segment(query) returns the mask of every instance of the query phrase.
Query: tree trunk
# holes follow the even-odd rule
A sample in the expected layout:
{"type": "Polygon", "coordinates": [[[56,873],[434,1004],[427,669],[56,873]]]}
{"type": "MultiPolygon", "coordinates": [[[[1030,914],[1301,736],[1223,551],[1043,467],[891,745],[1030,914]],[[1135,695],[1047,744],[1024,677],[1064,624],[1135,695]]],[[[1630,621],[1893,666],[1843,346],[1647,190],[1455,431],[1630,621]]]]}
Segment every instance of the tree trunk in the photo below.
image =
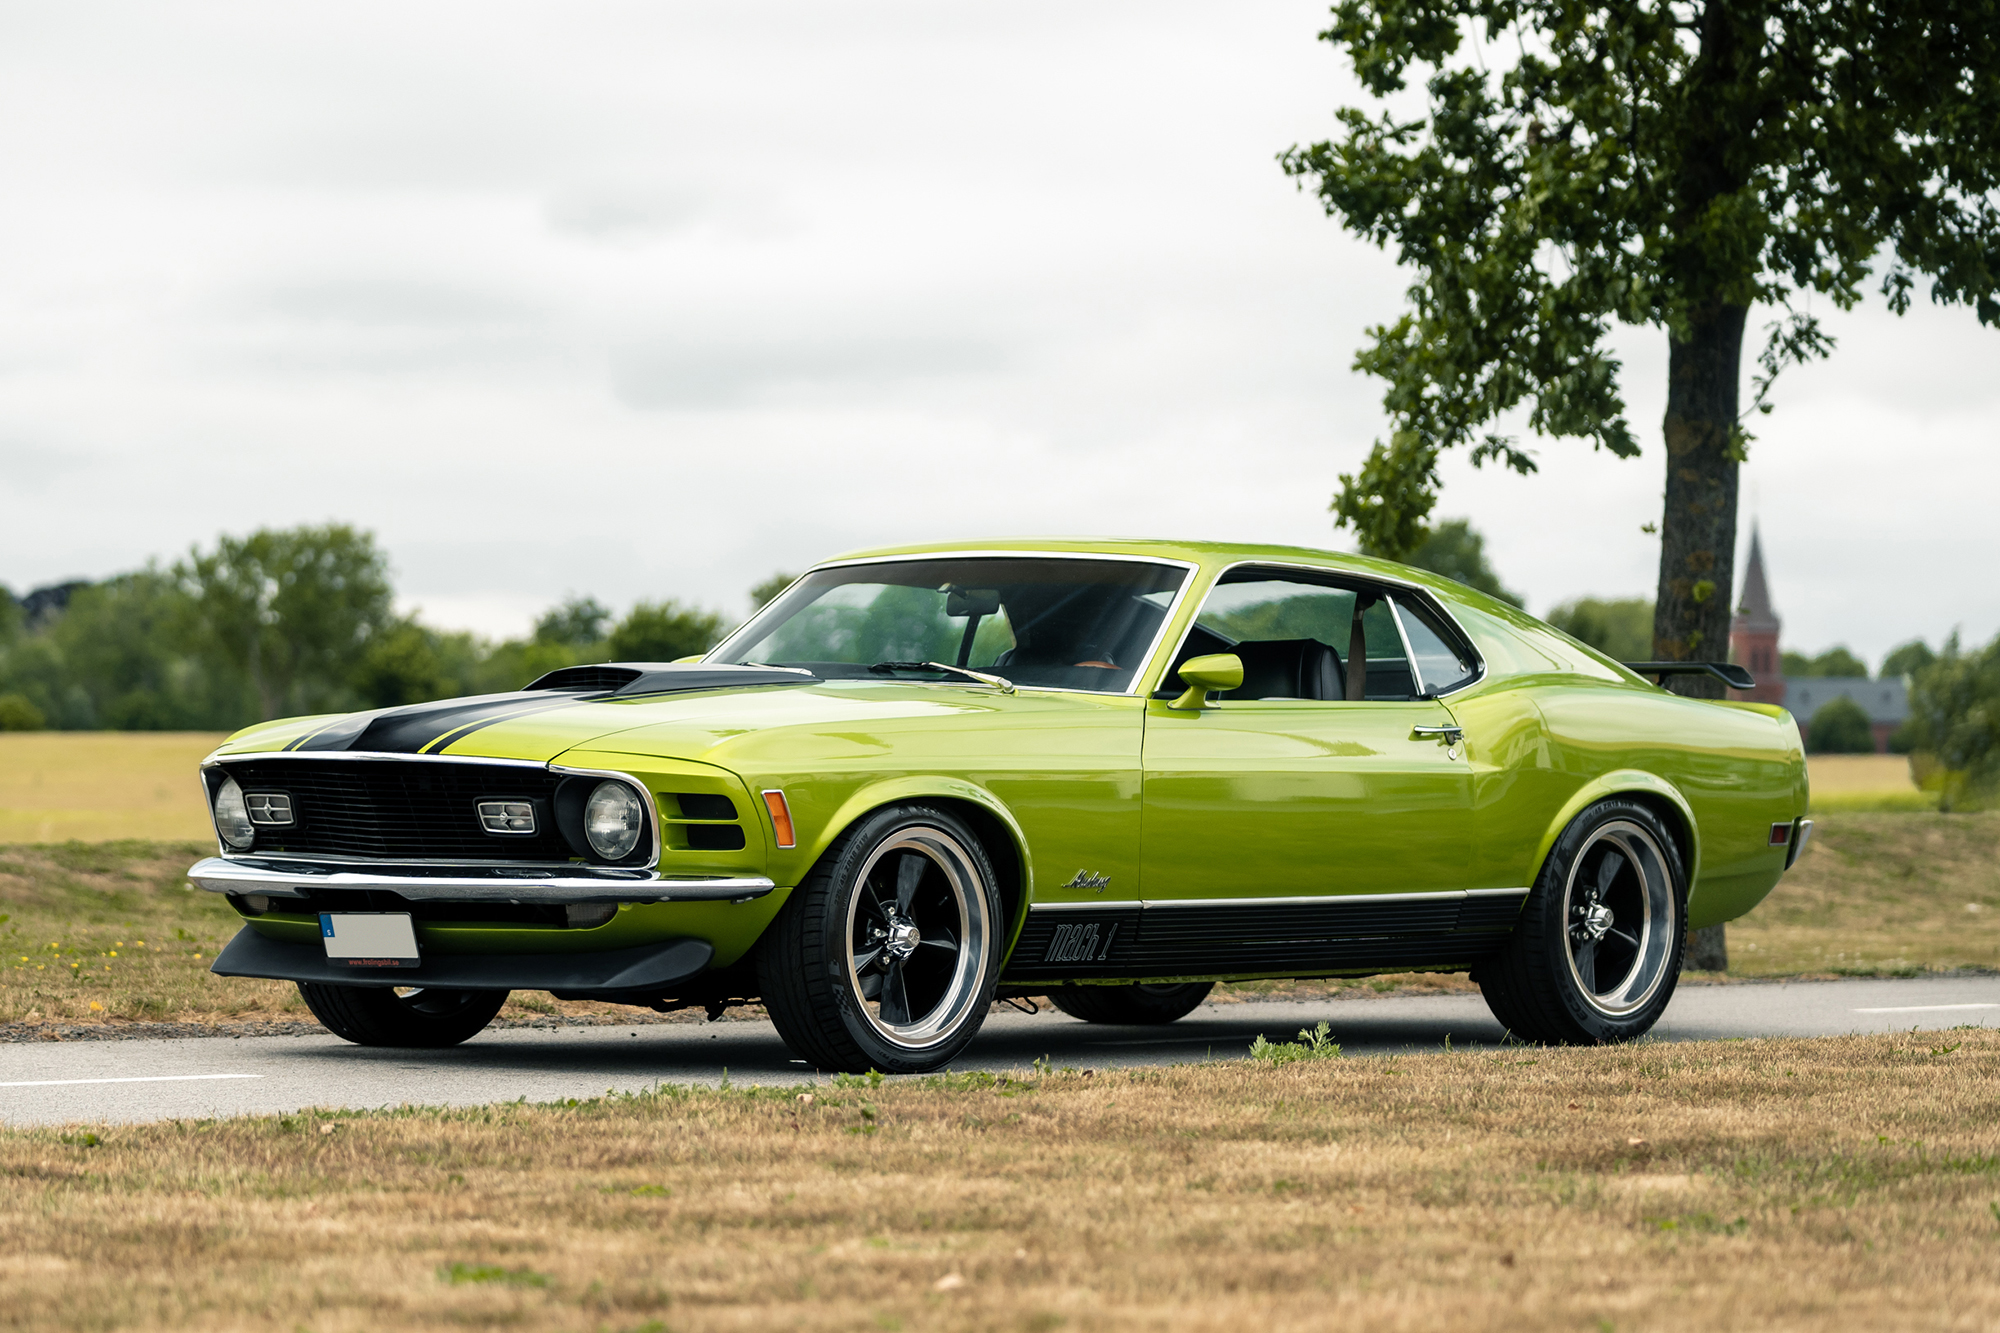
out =
{"type": "MultiPolygon", "coordinates": [[[[1697,310],[1686,340],[1671,338],[1668,400],[1664,423],[1667,466],[1653,650],[1656,660],[1723,660],[1727,654],[1737,517],[1740,448],[1735,439],[1739,402],[1740,359],[1747,307],[1715,304],[1697,310]]],[[[1709,676],[1667,677],[1668,688],[1695,697],[1723,698],[1723,684],[1709,676]]]]}
{"type": "Polygon", "coordinates": [[[1689,934],[1685,965],[1693,970],[1727,972],[1728,966],[1725,925],[1717,925],[1692,930],[1689,934]]]}

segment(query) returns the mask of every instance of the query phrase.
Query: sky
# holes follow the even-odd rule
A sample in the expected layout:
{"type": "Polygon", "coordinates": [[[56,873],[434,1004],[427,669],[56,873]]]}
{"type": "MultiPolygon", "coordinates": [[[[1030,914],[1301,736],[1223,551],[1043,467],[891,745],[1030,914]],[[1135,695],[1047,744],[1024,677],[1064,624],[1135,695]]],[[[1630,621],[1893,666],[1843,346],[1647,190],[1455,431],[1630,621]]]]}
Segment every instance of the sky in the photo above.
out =
{"type": "MultiPolygon", "coordinates": [[[[1326,5],[1285,0],[974,4],[959,0],[158,5],[15,2],[0,23],[0,581],[14,589],[110,575],[254,528],[341,520],[373,531],[391,557],[402,606],[441,626],[515,635],[563,595],[588,592],[615,607],[670,596],[742,615],[752,583],[855,547],[982,536],[1088,534],[1215,538],[1349,549],[1325,507],[1383,429],[1379,387],[1349,369],[1367,326],[1396,317],[1408,279],[1386,255],[1347,235],[1277,168],[1280,150],[1330,135],[1335,107],[1362,100],[1338,50],[1315,40],[1326,5]]],[[[1922,302],[1901,320],[1875,302],[1827,321],[1842,343],[1832,362],[1786,372],[1744,472],[1744,525],[1759,521],[1788,648],[1849,645],[1872,660],[1908,638],[2000,631],[1993,500],[2000,462],[2000,331],[1922,302]]],[[[1541,612],[1574,595],[1650,595],[1657,574],[1665,334],[1634,328],[1617,334],[1641,457],[1621,461],[1569,440],[1535,441],[1535,478],[1448,462],[1440,515],[1472,519],[1504,580],[1541,612]]]]}

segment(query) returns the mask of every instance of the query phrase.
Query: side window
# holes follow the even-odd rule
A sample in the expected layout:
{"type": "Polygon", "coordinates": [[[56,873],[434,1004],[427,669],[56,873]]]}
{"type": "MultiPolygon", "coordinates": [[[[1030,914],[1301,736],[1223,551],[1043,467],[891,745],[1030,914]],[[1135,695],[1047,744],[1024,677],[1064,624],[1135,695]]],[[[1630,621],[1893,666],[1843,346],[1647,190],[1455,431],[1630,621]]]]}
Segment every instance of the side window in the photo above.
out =
{"type": "MultiPolygon", "coordinates": [[[[1362,603],[1360,622],[1365,654],[1364,698],[1376,700],[1406,699],[1416,693],[1394,612],[1386,596],[1371,589],[1308,581],[1296,571],[1244,569],[1231,572],[1211,590],[1175,660],[1174,667],[1192,657],[1224,652],[1235,653],[1244,664],[1244,683],[1236,690],[1214,696],[1221,701],[1262,699],[1337,702],[1349,698],[1348,675],[1357,597],[1362,603]]],[[[1170,697],[1182,688],[1175,671],[1169,672],[1159,693],[1170,697]]]]}
{"type": "Polygon", "coordinates": [[[1470,649],[1459,645],[1459,636],[1446,632],[1433,611],[1412,598],[1399,597],[1394,601],[1407,639],[1420,692],[1432,695],[1445,693],[1469,683],[1478,672],[1470,649]]]}

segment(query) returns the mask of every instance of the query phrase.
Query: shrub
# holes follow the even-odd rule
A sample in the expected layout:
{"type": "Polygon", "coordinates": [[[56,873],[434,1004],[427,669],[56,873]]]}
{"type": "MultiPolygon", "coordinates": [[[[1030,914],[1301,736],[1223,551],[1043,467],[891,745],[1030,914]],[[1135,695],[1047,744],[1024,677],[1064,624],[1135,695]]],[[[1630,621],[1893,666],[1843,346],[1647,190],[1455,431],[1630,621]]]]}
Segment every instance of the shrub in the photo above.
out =
{"type": "Polygon", "coordinates": [[[0,731],[38,731],[46,728],[46,716],[37,706],[24,695],[17,692],[0,694],[0,731]]]}
{"type": "Polygon", "coordinates": [[[1872,726],[1864,710],[1850,698],[1840,695],[1817,709],[1812,717],[1806,747],[1813,753],[1838,754],[1871,753],[1875,750],[1872,726]]]}

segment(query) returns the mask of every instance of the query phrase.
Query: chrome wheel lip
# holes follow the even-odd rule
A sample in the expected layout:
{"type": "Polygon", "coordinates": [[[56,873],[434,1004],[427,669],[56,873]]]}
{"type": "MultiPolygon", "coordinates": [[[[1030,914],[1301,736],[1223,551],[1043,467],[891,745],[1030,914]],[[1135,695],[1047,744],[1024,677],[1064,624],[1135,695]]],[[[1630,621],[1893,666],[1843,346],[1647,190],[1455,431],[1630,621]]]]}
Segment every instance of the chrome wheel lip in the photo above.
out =
{"type": "Polygon", "coordinates": [[[978,1004],[987,943],[991,930],[986,891],[975,862],[957,837],[935,825],[916,825],[897,830],[871,850],[851,881],[843,934],[845,980],[857,1012],[877,1037],[902,1050],[922,1050],[952,1035],[978,1004]],[[955,924],[958,943],[952,974],[941,998],[929,1011],[906,1024],[885,1023],[865,995],[855,948],[856,925],[869,877],[886,857],[908,851],[923,855],[944,874],[957,915],[955,924]]]}
{"type": "MultiPolygon", "coordinates": [[[[1665,855],[1654,835],[1639,823],[1624,819],[1610,821],[1594,830],[1570,862],[1560,906],[1564,960],[1579,996],[1599,1015],[1615,1019],[1626,1018],[1647,1006],[1671,976],[1674,961],[1672,953],[1677,934],[1679,905],[1665,855]],[[1582,882],[1582,872],[1593,848],[1609,842],[1626,858],[1631,873],[1638,875],[1644,910],[1638,923],[1639,937],[1631,967],[1610,990],[1598,991],[1583,979],[1577,956],[1578,942],[1572,923],[1580,905],[1598,906],[1588,896],[1589,886],[1582,882]]],[[[1614,930],[1634,923],[1614,918],[1608,926],[1614,930]]]]}

